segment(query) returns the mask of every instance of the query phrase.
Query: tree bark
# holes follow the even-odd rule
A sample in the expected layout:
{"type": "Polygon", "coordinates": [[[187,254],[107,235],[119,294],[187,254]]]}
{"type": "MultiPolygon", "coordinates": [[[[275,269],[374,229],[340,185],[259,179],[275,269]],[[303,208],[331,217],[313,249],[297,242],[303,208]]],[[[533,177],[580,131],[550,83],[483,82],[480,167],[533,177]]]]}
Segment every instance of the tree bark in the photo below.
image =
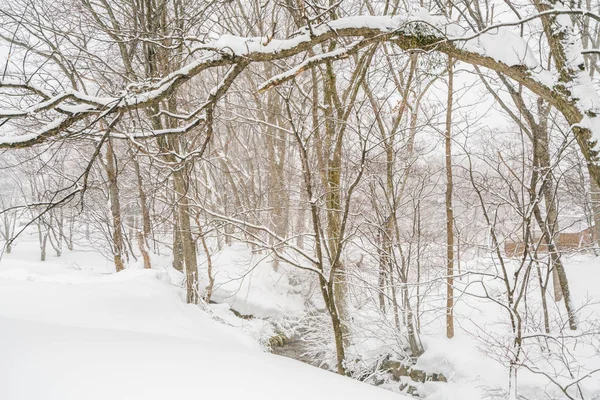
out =
{"type": "Polygon", "coordinates": [[[105,168],[107,173],[110,204],[112,220],[113,236],[113,254],[115,266],[117,272],[121,271],[125,268],[122,258],[124,247],[122,229],[122,223],[121,210],[117,177],[117,172],[116,159],[111,139],[108,139],[106,149],[106,159],[105,168]]]}
{"type": "Polygon", "coordinates": [[[454,335],[454,326],[453,309],[454,305],[453,286],[454,262],[454,223],[453,204],[452,200],[453,194],[452,150],[452,118],[453,96],[453,61],[451,57],[448,57],[448,88],[446,118],[445,148],[446,186],[446,259],[447,265],[446,269],[447,277],[446,321],[446,336],[451,339],[454,335]]]}
{"type": "Polygon", "coordinates": [[[145,270],[146,269],[151,269],[151,263],[143,233],[139,230],[137,233],[137,240],[139,249],[142,255],[145,270]]]}
{"type": "Polygon", "coordinates": [[[590,188],[591,208],[593,216],[594,227],[592,231],[593,235],[594,245],[598,248],[600,248],[600,188],[594,178],[590,176],[590,188]]]}
{"type": "Polygon", "coordinates": [[[147,197],[144,188],[142,175],[139,162],[133,154],[132,159],[137,179],[138,194],[142,219],[142,232],[143,236],[146,246],[148,246],[150,242],[151,232],[151,221],[149,209],[147,201],[147,197]]]}
{"type": "Polygon", "coordinates": [[[197,285],[198,279],[197,256],[195,242],[192,234],[190,208],[188,194],[188,189],[185,177],[181,169],[173,172],[173,183],[175,191],[179,222],[179,235],[183,250],[183,258],[185,265],[186,287],[187,294],[186,299],[188,303],[197,304],[199,299],[197,285]]]}

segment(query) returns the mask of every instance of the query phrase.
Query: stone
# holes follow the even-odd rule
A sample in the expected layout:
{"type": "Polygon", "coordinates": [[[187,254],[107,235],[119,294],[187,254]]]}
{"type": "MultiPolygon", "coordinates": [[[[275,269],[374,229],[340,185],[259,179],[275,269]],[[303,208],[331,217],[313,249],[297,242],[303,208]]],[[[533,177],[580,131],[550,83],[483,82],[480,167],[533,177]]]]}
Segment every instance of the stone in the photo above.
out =
{"type": "Polygon", "coordinates": [[[278,334],[268,339],[270,340],[269,341],[269,345],[272,347],[270,348],[277,347],[283,347],[286,343],[288,340],[286,336],[282,334],[278,334]]]}
{"type": "Polygon", "coordinates": [[[416,369],[411,369],[410,372],[409,376],[413,381],[418,382],[424,383],[426,380],[426,373],[420,370],[416,369]]]}
{"type": "Polygon", "coordinates": [[[404,376],[408,376],[408,368],[405,364],[400,361],[392,360],[387,359],[383,361],[381,365],[381,369],[391,373],[394,380],[398,381],[404,376]]]}

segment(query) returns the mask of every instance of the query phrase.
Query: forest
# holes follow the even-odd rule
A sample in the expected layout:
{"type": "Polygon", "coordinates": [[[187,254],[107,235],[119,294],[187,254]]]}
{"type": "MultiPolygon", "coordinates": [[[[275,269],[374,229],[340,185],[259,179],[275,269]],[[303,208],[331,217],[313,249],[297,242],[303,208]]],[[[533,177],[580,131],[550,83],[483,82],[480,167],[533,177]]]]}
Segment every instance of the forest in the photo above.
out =
{"type": "Polygon", "coordinates": [[[0,0],[0,360],[0,399],[157,399],[212,395],[224,398],[325,398],[528,399],[600,399],[600,1],[591,0],[0,0]]]}

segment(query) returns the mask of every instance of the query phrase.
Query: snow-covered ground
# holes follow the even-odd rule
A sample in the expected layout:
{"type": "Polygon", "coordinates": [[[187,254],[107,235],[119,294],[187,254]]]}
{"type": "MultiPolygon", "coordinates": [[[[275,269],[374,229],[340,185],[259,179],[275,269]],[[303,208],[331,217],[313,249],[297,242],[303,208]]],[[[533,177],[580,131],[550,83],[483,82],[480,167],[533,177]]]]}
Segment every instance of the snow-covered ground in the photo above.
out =
{"type": "MultiPolygon", "coordinates": [[[[66,252],[59,258],[49,254],[46,262],[40,262],[36,236],[25,234],[0,262],[0,400],[139,399],[148,400],[210,395],[223,399],[254,398],[318,399],[323,398],[366,399],[409,398],[288,359],[265,353],[265,342],[277,333],[274,327],[288,319],[301,318],[307,310],[305,293],[299,293],[303,285],[292,284],[284,266],[276,273],[269,262],[238,243],[212,256],[216,288],[212,299],[220,304],[194,306],[185,304],[180,273],[172,269],[168,257],[153,256],[153,270],[143,270],[140,262],[115,275],[112,263],[93,251],[66,252]],[[240,313],[259,317],[252,319],[238,318],[230,311],[230,307],[240,313]]],[[[457,326],[456,337],[451,340],[444,338],[443,318],[433,317],[421,328],[425,351],[415,366],[424,371],[444,374],[450,382],[411,383],[426,399],[471,400],[502,398],[507,394],[510,333],[507,317],[495,302],[461,294],[456,305],[457,326]]],[[[524,362],[555,373],[563,386],[582,377],[580,388],[584,399],[600,399],[600,373],[585,374],[600,368],[600,356],[597,337],[577,341],[561,338],[567,345],[570,363],[562,366],[559,355],[552,353],[552,344],[545,346],[534,343],[525,347],[524,362]]],[[[572,335],[586,335],[598,331],[600,311],[600,259],[588,254],[566,258],[574,302],[579,311],[580,329],[572,335]]],[[[387,354],[396,347],[374,322],[376,318],[356,308],[352,315],[363,330],[355,330],[356,339],[352,351],[363,356],[387,354]]],[[[542,375],[519,368],[519,393],[529,399],[562,399],[561,390],[542,375]]],[[[553,323],[559,323],[563,303],[553,303],[549,295],[549,307],[553,323]]],[[[481,278],[473,277],[457,281],[457,287],[476,293],[476,286],[467,283],[481,278]]],[[[465,264],[465,268],[473,271],[487,268],[482,259],[465,264]]],[[[538,318],[536,299],[530,298],[527,303],[532,312],[522,315],[538,318]]],[[[383,386],[398,392],[399,382],[388,382],[383,386]]],[[[201,275],[205,275],[205,260],[200,256],[201,275]]],[[[496,281],[490,280],[486,286],[493,291],[496,281]]],[[[503,292],[499,287],[497,295],[500,300],[503,292]]]]}
{"type": "MultiPolygon", "coordinates": [[[[519,398],[534,400],[541,399],[600,399],[600,286],[600,258],[588,253],[563,257],[578,321],[578,331],[569,330],[563,301],[554,303],[551,282],[547,296],[551,333],[546,335],[543,328],[540,299],[538,292],[537,277],[533,274],[530,278],[531,289],[520,308],[520,315],[525,325],[523,347],[519,359],[517,383],[519,398]],[[569,398],[564,394],[559,386],[569,387],[569,398]]],[[[445,319],[441,315],[424,329],[423,339],[425,352],[417,361],[416,367],[426,371],[442,373],[449,379],[450,383],[428,382],[419,386],[419,394],[428,399],[462,400],[497,399],[508,399],[509,361],[513,355],[514,336],[511,329],[508,311],[502,305],[506,297],[503,282],[492,276],[483,277],[475,274],[466,276],[455,282],[456,303],[454,312],[456,326],[455,337],[450,340],[443,336],[445,319]],[[483,298],[482,280],[484,281],[490,298],[483,298]]],[[[467,271],[494,273],[493,264],[490,259],[478,258],[462,265],[467,271]]],[[[513,259],[508,267],[510,277],[518,263],[513,259]]]]}
{"type": "Polygon", "coordinates": [[[217,321],[217,314],[233,320],[228,312],[221,306],[206,310],[183,303],[181,290],[171,282],[171,275],[160,270],[133,269],[110,275],[110,263],[94,252],[68,252],[59,258],[51,257],[45,263],[38,262],[39,252],[33,239],[25,237],[17,242],[12,255],[5,255],[0,262],[0,399],[12,400],[127,399],[154,400],[215,397],[221,399],[372,399],[398,399],[402,396],[285,358],[265,353],[256,339],[238,326],[228,326],[227,321],[217,321]]]}

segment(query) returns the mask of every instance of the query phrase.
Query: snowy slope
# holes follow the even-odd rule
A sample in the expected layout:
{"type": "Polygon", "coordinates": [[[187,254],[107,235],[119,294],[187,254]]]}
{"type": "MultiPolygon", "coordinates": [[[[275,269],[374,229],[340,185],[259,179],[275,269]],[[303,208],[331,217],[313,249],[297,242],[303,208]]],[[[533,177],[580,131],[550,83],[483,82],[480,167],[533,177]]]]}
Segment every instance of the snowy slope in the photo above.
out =
{"type": "Polygon", "coordinates": [[[93,272],[82,260],[101,262],[87,254],[78,263],[82,270],[72,269],[69,264],[61,266],[62,259],[51,258],[46,265],[28,259],[28,254],[17,255],[3,258],[0,264],[0,399],[14,400],[173,399],[215,397],[222,399],[323,399],[332,397],[348,399],[398,399],[402,396],[291,360],[262,352],[258,343],[235,328],[219,323],[199,307],[183,304],[180,288],[170,284],[164,272],[133,270],[112,274],[93,272]]]}
{"type": "MultiPolygon", "coordinates": [[[[275,272],[269,258],[262,255],[255,255],[248,246],[242,243],[235,243],[222,251],[212,254],[214,285],[212,300],[219,303],[226,303],[238,312],[244,315],[252,315],[259,318],[279,318],[292,315],[296,316],[304,312],[304,300],[299,293],[294,292],[294,288],[290,285],[288,272],[283,264],[277,273],[275,272]]],[[[205,255],[201,254],[199,258],[200,262],[200,288],[204,287],[208,284],[206,268],[205,255]]]]}

